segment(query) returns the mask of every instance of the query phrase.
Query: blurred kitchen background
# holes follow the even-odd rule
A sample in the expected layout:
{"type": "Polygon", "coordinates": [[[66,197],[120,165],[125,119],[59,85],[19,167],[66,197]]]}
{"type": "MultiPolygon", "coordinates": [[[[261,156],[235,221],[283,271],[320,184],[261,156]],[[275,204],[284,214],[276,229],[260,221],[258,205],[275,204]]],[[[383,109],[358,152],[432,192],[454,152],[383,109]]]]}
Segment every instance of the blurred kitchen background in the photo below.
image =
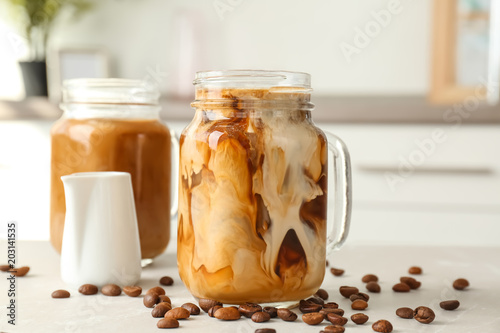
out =
{"type": "MultiPolygon", "coordinates": [[[[192,80],[196,71],[208,69],[279,69],[311,73],[316,107],[312,117],[320,127],[342,137],[351,151],[354,198],[351,230],[348,242],[453,245],[500,245],[500,108],[498,104],[500,64],[500,1],[492,0],[308,0],[190,0],[86,0],[0,0],[0,222],[18,221],[19,239],[49,239],[49,209],[50,127],[61,114],[58,107],[62,80],[77,77],[112,77],[144,79],[158,83],[162,93],[162,117],[178,135],[194,114],[189,104],[193,98],[192,80]],[[32,29],[22,9],[31,3],[44,3],[44,7],[31,16],[32,29]]],[[[0,236],[7,231],[2,226],[0,236]]]]}

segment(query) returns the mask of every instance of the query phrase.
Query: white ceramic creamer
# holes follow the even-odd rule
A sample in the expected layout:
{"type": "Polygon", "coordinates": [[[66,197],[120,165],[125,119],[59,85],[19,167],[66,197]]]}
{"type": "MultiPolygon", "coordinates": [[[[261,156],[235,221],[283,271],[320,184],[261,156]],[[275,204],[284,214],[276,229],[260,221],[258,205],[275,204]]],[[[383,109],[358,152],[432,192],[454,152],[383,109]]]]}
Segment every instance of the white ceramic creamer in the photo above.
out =
{"type": "Polygon", "coordinates": [[[132,285],[140,279],[141,271],[141,256],[136,213],[130,174],[125,172],[87,172],[73,174],[61,177],[64,185],[66,208],[66,213],[61,255],[61,275],[64,282],[75,287],[88,283],[100,286],[110,283],[114,283],[121,286],[132,285]]]}

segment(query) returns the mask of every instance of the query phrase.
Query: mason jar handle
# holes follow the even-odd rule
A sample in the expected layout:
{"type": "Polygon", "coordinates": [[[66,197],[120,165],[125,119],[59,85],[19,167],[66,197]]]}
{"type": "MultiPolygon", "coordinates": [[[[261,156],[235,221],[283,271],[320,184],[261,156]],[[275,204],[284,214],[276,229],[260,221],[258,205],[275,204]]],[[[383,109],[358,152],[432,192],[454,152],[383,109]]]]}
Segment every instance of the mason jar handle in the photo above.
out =
{"type": "Polygon", "coordinates": [[[178,190],[179,182],[177,178],[179,173],[179,141],[174,130],[170,130],[171,144],[173,149],[171,151],[171,163],[174,167],[171,167],[171,188],[170,186],[171,192],[171,208],[170,212],[171,218],[175,217],[177,213],[178,207],[178,190]]]}
{"type": "Polygon", "coordinates": [[[331,209],[328,210],[327,220],[333,223],[332,229],[327,238],[327,255],[333,251],[341,247],[347,237],[349,229],[351,217],[352,197],[352,188],[351,171],[350,156],[346,146],[341,139],[329,132],[325,132],[328,140],[328,149],[333,155],[332,165],[335,176],[335,185],[334,190],[335,200],[335,204],[333,208],[333,214],[330,214],[331,209]]]}

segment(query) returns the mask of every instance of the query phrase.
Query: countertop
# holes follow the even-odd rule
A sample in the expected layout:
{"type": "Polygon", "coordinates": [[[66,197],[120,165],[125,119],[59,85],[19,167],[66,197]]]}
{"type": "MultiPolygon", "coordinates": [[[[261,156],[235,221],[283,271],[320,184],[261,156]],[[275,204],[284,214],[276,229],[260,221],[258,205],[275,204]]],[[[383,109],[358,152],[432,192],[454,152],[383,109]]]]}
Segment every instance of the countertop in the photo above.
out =
{"type": "MultiPolygon", "coordinates": [[[[369,273],[378,275],[382,290],[380,294],[370,293],[369,307],[363,312],[370,317],[366,324],[358,326],[349,320],[345,327],[347,332],[373,332],[370,325],[378,319],[387,319],[393,324],[394,332],[441,332],[475,332],[479,333],[500,332],[500,247],[426,247],[356,244],[348,244],[328,257],[331,266],[345,269],[345,274],[339,277],[333,276],[328,269],[322,287],[330,293],[329,301],[337,302],[346,312],[346,318],[359,311],[350,310],[351,302],[340,295],[338,290],[341,285],[357,286],[362,292],[367,292],[361,280],[362,275],[369,273]],[[418,306],[430,306],[436,314],[436,320],[427,326],[412,319],[401,319],[395,315],[395,309],[404,306],[414,308],[418,306]],[[392,285],[399,282],[399,277],[407,275],[408,268],[415,265],[422,266],[424,273],[416,278],[422,282],[422,288],[406,293],[392,292],[392,285]],[[457,310],[447,311],[438,308],[441,300],[458,299],[461,304],[457,310]],[[457,291],[452,288],[452,282],[459,277],[469,279],[470,287],[463,291],[457,291]]],[[[0,286],[0,332],[158,332],[156,325],[158,319],[151,317],[151,310],[142,305],[142,296],[135,298],[126,296],[108,297],[101,294],[90,296],[80,295],[76,289],[66,287],[60,277],[59,256],[46,241],[18,241],[16,251],[18,266],[30,265],[31,269],[27,276],[16,278],[16,327],[7,323],[6,308],[9,301],[7,273],[1,273],[0,286]],[[72,295],[67,299],[51,299],[51,292],[57,289],[67,289],[72,295]]],[[[302,322],[300,314],[296,322],[284,322],[277,318],[265,323],[255,323],[245,317],[231,323],[220,321],[203,313],[180,322],[179,332],[225,332],[252,333],[258,328],[275,328],[277,332],[318,332],[327,325],[326,321],[316,326],[309,326],[302,322]]],[[[143,270],[139,285],[145,290],[158,284],[160,277],[167,275],[173,277],[175,283],[169,287],[164,287],[174,306],[179,306],[186,302],[196,302],[180,281],[176,267],[175,244],[171,244],[166,252],[143,270]]],[[[7,240],[0,240],[0,265],[7,262],[7,240]]]]}

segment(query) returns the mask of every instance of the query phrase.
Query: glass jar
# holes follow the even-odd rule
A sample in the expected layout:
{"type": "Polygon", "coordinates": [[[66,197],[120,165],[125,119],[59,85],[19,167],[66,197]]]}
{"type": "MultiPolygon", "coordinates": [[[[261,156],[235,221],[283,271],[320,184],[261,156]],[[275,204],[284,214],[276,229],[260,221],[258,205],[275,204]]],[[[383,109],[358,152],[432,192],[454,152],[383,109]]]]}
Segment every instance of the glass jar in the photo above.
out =
{"type": "Polygon", "coordinates": [[[350,218],[351,190],[349,155],[341,140],[332,135],[328,136],[313,124],[311,117],[312,106],[311,99],[310,74],[278,71],[239,71],[198,72],[195,80],[196,100],[191,104],[196,110],[193,121],[184,129],[180,139],[178,234],[177,250],[179,273],[186,286],[195,297],[214,299],[223,303],[238,304],[246,302],[269,303],[300,300],[314,294],[324,279],[326,248],[337,248],[346,237],[350,218]],[[327,241],[328,149],[334,153],[336,202],[333,214],[328,214],[333,220],[334,229],[327,241]]]}
{"type": "Polygon", "coordinates": [[[62,240],[65,215],[65,198],[61,176],[81,172],[104,171],[119,171],[131,173],[140,240],[142,259],[151,259],[162,253],[168,245],[170,235],[171,157],[171,136],[168,128],[159,119],[160,107],[158,103],[159,93],[157,87],[138,80],[112,79],[73,79],[64,82],[62,107],[64,114],[53,126],[51,133],[51,203],[50,240],[55,249],[60,253],[62,240]]]}

